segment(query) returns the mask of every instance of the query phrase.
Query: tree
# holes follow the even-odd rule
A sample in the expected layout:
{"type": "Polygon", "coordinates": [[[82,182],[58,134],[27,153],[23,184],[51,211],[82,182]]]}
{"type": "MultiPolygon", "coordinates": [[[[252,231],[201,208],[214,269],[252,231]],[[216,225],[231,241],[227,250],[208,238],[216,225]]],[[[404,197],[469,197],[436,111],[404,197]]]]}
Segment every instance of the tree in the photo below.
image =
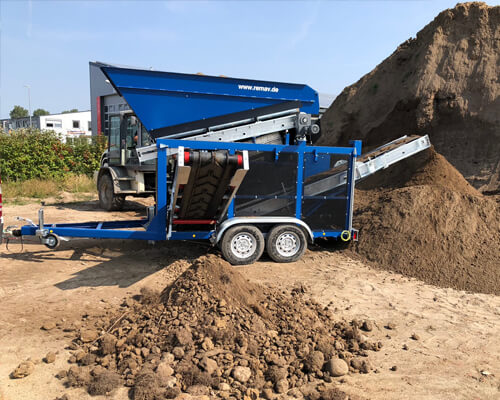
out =
{"type": "Polygon", "coordinates": [[[34,109],[33,116],[36,117],[42,116],[46,115],[49,115],[50,113],[50,112],[44,109],[39,108],[35,110],[34,109]]]}
{"type": "Polygon", "coordinates": [[[18,118],[22,118],[29,117],[29,113],[28,110],[21,106],[17,105],[15,105],[13,109],[10,112],[10,118],[13,119],[18,118]]]}
{"type": "Polygon", "coordinates": [[[72,110],[68,110],[62,111],[62,114],[64,114],[78,112],[78,109],[70,109],[72,110]]]}

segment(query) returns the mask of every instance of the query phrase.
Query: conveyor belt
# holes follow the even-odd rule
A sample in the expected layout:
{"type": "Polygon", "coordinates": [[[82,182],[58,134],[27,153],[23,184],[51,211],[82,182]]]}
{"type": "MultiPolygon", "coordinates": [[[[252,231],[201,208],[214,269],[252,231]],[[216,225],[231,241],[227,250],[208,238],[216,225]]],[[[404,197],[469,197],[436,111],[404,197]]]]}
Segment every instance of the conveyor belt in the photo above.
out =
{"type": "Polygon", "coordinates": [[[190,159],[191,170],[188,182],[184,187],[182,194],[182,199],[178,216],[182,219],[211,219],[216,217],[217,211],[220,207],[222,198],[238,166],[238,156],[234,155],[228,155],[227,152],[190,152],[190,159]]]}
{"type": "MultiPolygon", "coordinates": [[[[211,141],[232,142],[254,140],[258,143],[260,138],[268,137],[264,143],[268,142],[269,137],[273,137],[275,142],[281,144],[282,139],[279,133],[297,128],[297,121],[300,114],[298,108],[291,108],[278,113],[268,114],[264,114],[251,119],[237,120],[223,125],[213,126],[206,128],[174,135],[170,138],[182,138],[199,141],[211,141]]],[[[156,143],[151,145],[142,147],[136,149],[137,154],[141,163],[149,160],[156,159],[157,155],[156,143]]]]}
{"type": "Polygon", "coordinates": [[[197,151],[185,151],[183,149],[178,152],[178,162],[172,199],[173,222],[177,221],[208,220],[217,220],[226,211],[228,204],[232,199],[248,168],[247,156],[240,154],[231,155],[226,151],[211,151],[207,152],[197,151]]]}

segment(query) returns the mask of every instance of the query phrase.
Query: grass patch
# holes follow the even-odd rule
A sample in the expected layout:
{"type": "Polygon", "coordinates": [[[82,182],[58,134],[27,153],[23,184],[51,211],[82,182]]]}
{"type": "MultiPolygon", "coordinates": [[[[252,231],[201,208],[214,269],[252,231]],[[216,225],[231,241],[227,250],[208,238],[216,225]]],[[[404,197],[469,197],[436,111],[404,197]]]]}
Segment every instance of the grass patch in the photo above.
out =
{"type": "Polygon", "coordinates": [[[22,198],[32,198],[41,199],[51,197],[56,197],[63,192],[76,193],[96,193],[96,185],[92,179],[85,175],[76,175],[70,174],[61,178],[43,179],[36,178],[23,181],[7,181],[2,184],[3,198],[4,202],[17,202],[22,198]]]}
{"type": "Polygon", "coordinates": [[[63,190],[72,193],[85,193],[96,192],[96,185],[93,179],[90,178],[86,175],[69,175],[62,179],[62,186],[63,190]]]}

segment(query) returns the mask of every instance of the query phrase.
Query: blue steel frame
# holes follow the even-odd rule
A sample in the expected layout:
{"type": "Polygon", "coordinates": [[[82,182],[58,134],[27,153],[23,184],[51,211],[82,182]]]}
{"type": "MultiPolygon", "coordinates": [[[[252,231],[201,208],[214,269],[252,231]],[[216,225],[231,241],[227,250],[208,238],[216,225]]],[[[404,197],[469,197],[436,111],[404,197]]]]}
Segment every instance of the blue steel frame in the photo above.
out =
{"type": "MultiPolygon", "coordinates": [[[[349,167],[351,172],[348,176],[347,205],[345,230],[352,231],[352,214],[354,179],[353,169],[360,144],[357,140],[352,147],[337,147],[307,146],[304,140],[295,145],[285,145],[196,141],[165,139],[157,139],[157,187],[156,214],[152,220],[142,219],[122,221],[93,222],[54,224],[45,224],[43,228],[56,235],[66,237],[132,239],[157,241],[164,240],[177,240],[210,239],[216,230],[204,231],[184,231],[180,232],[172,231],[171,226],[167,226],[167,215],[168,211],[167,194],[167,163],[167,149],[176,149],[182,145],[185,149],[198,150],[227,150],[233,154],[237,151],[258,151],[275,152],[277,157],[282,152],[296,153],[298,157],[296,198],[302,200],[304,172],[304,157],[305,153],[320,154],[336,154],[349,156],[349,167]],[[137,228],[145,228],[142,230],[131,230],[137,228]]],[[[340,237],[342,230],[313,230],[313,238],[324,237],[340,237]]],[[[21,228],[22,235],[36,235],[39,226],[26,225],[21,228]]],[[[302,201],[296,201],[295,217],[301,220],[302,201]]],[[[234,199],[228,210],[228,218],[234,218],[234,199]]]]}

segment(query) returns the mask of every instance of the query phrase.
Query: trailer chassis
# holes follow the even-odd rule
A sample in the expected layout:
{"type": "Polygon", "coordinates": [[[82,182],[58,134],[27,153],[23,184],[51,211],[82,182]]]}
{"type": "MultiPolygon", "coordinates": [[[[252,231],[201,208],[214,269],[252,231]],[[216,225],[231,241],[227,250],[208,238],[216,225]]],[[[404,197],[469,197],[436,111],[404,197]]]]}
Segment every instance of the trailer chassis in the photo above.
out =
{"type": "MultiPolygon", "coordinates": [[[[61,238],[87,238],[128,239],[154,241],[171,240],[209,240],[213,245],[220,244],[226,233],[238,226],[248,226],[255,227],[262,232],[262,236],[267,236],[274,226],[297,226],[309,243],[320,237],[340,238],[344,240],[357,240],[357,231],[352,226],[352,217],[354,190],[355,159],[361,151],[361,145],[358,140],[350,147],[331,147],[307,146],[305,141],[300,141],[295,145],[279,145],[219,142],[206,142],[170,139],[157,139],[157,186],[155,206],[148,208],[147,217],[133,220],[50,224],[45,222],[43,206],[39,211],[39,219],[38,224],[31,223],[14,232],[16,236],[37,236],[48,248],[54,248],[59,245],[61,238]],[[296,159],[296,170],[291,171],[296,177],[295,196],[285,196],[293,207],[293,215],[237,215],[235,204],[235,189],[227,198],[228,206],[222,208],[224,214],[216,219],[202,220],[193,219],[189,220],[176,219],[174,213],[175,180],[180,179],[177,174],[187,149],[204,153],[222,151],[232,154],[251,152],[258,154],[272,154],[277,163],[286,154],[296,159]],[[347,163],[347,172],[345,194],[345,209],[341,210],[343,216],[342,227],[326,226],[322,228],[312,227],[304,220],[303,204],[305,200],[304,191],[305,174],[308,168],[316,168],[317,172],[325,173],[328,167],[312,165],[321,157],[335,156],[346,157],[347,163]],[[177,163],[176,175],[167,175],[168,164],[177,163]],[[188,225],[194,225],[197,229],[190,230],[188,225]]],[[[280,244],[293,244],[296,239],[292,232],[282,237],[280,244]]],[[[321,196],[316,194],[310,198],[321,202],[321,196]]],[[[241,247],[242,243],[235,242],[234,247],[241,247]]],[[[268,203],[268,196],[259,196],[268,203]]],[[[331,199],[325,194],[324,200],[331,199]]],[[[245,167],[251,169],[252,165],[250,160],[250,165],[245,167]]]]}

